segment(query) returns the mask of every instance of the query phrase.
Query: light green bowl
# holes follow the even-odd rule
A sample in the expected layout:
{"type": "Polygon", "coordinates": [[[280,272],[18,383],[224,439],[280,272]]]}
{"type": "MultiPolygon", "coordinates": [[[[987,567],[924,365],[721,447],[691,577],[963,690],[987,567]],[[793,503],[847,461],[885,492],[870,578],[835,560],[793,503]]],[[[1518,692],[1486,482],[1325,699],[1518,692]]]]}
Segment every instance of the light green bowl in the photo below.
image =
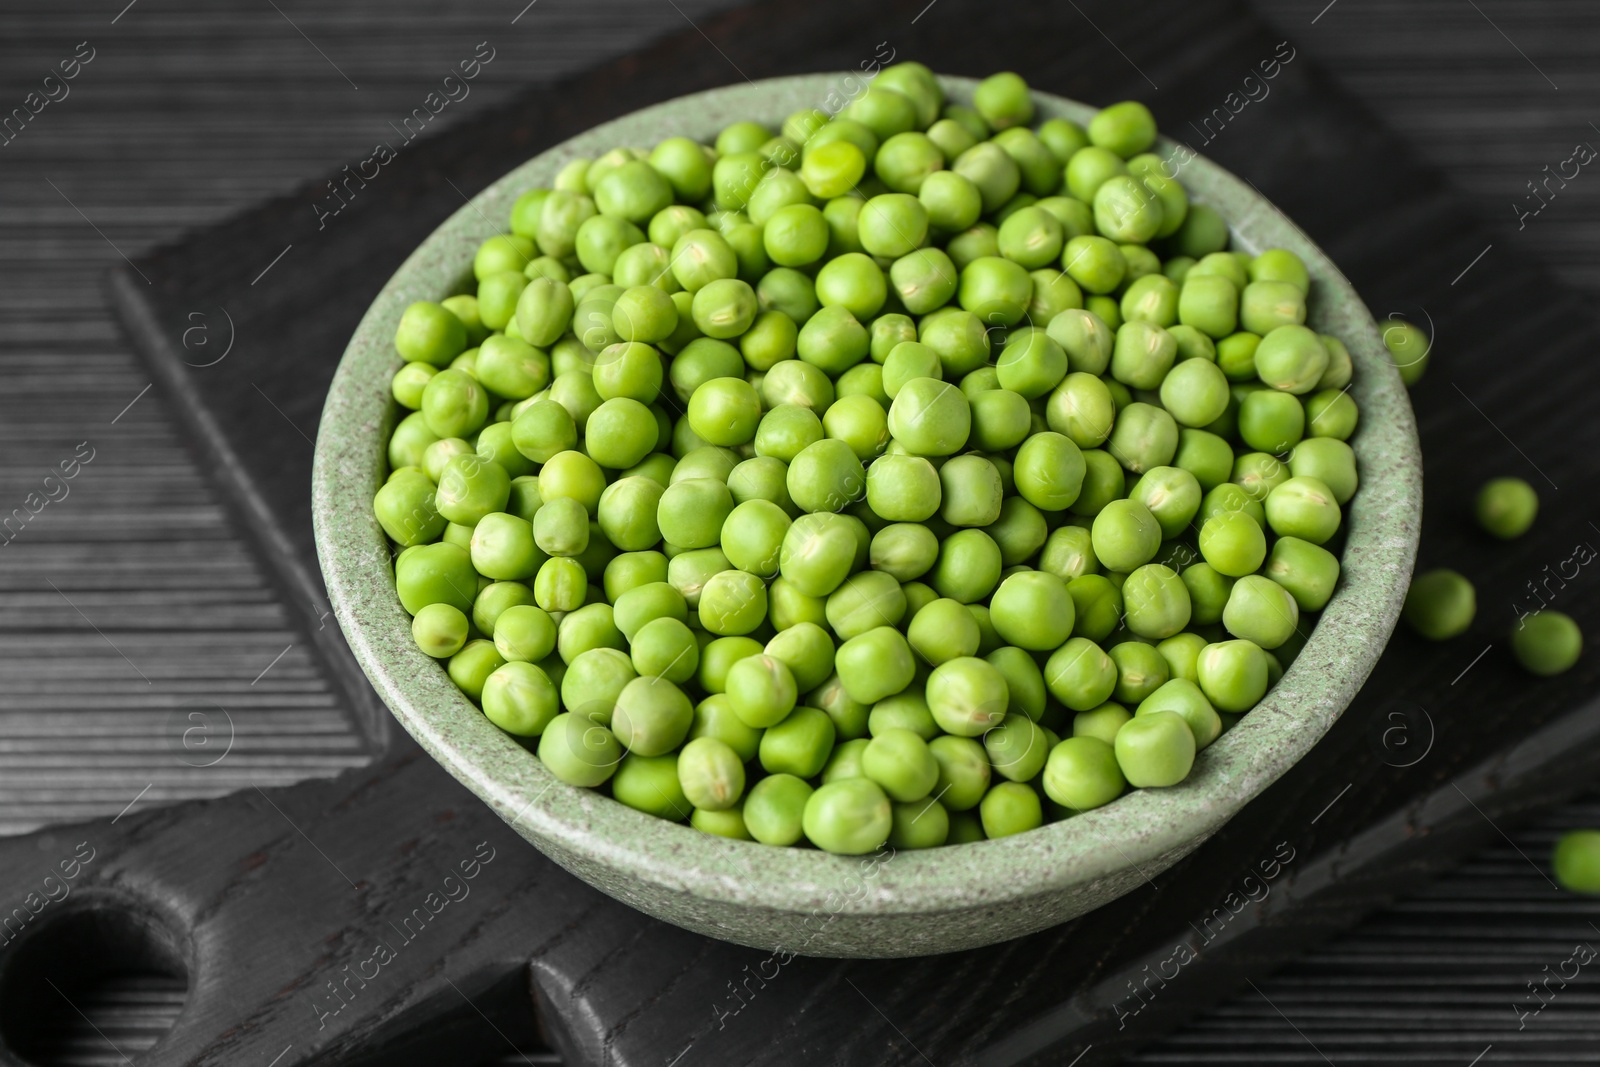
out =
{"type": "MultiPolygon", "coordinates": [[[[846,94],[853,75],[819,74],[731,86],[670,101],[604,124],[534,158],[496,182],[442,224],[401,267],[371,306],[348,346],[329,393],[316,446],[313,493],[316,541],[332,605],[358,660],[396,717],[429,752],[542,852],[586,882],[648,914],[719,939],[815,956],[892,957],[949,952],[1014,938],[1076,917],[1137,887],[1194,849],[1303,756],[1339,716],[1373,668],[1395,624],[1412,567],[1421,519],[1421,462],[1411,407],[1372,318],[1346,279],[1311,241],[1247,184],[1203,159],[1193,159],[1179,174],[1195,201],[1211,205],[1230,221],[1237,248],[1287,247],[1304,259],[1313,279],[1311,326],[1345,340],[1356,364],[1352,393],[1363,415],[1353,441],[1362,476],[1361,491],[1348,508],[1342,583],[1298,660],[1261,704],[1199,757],[1188,780],[1176,787],[1135,791],[1103,808],[1006,839],[863,859],[721,839],[634,811],[596,792],[563,785],[530,753],[492,725],[413,642],[370,503],[386,474],[386,439],[397,415],[388,382],[400,363],[391,340],[404,307],[460,291],[479,243],[501,229],[517,194],[549,182],[566,160],[681,134],[706,142],[732,120],[756,118],[775,128],[790,113],[846,94]]],[[[1035,92],[1039,116],[1088,121],[1092,107],[1035,92]]],[[[970,101],[972,80],[944,78],[951,98],[970,101]]]]}

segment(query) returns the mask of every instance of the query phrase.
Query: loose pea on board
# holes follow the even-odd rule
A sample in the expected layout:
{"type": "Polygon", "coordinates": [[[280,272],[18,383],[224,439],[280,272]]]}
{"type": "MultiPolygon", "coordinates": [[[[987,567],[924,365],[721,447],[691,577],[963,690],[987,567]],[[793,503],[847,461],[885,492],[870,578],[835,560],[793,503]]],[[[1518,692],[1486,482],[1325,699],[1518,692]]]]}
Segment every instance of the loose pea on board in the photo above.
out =
{"type": "MultiPolygon", "coordinates": [[[[1009,71],[981,81],[969,107],[951,103],[927,67],[896,64],[838,116],[806,108],[780,125],[736,121],[706,146],[680,136],[571,163],[553,185],[518,198],[509,236],[484,242],[469,293],[411,305],[397,323],[391,475],[372,507],[397,547],[396,586],[420,649],[560,780],[719,836],[851,854],[1007,836],[1110,802],[1127,789],[1174,787],[1283,672],[1338,586],[1343,514],[1359,487],[1351,357],[1341,340],[1304,326],[1316,296],[1304,263],[1289,250],[1230,251],[1226,220],[1166,174],[1153,116],[1137,101],[1114,102],[1086,125],[1038,117],[1027,83],[1009,71]]],[[[1407,618],[1430,637],[1450,636],[1471,622],[1470,584],[1420,581],[1407,618]]],[[[1582,639],[1563,616],[1529,617],[1512,647],[1536,674],[1569,667],[1582,639]]],[[[1495,537],[1518,536],[1538,502],[1504,478],[1485,488],[1477,513],[1495,537]]],[[[1401,323],[1388,340],[1409,379],[1421,371],[1427,338],[1401,323]]]]}

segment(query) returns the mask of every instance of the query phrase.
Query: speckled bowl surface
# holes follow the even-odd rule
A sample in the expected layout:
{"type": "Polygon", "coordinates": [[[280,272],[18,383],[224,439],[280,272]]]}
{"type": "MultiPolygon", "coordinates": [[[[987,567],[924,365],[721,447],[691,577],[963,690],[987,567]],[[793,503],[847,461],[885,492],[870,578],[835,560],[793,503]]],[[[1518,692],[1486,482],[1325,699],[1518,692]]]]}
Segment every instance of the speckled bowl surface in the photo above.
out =
{"type": "MultiPolygon", "coordinates": [[[[741,84],[673,100],[609,122],[543,153],[495,182],[443,223],[398,270],[367,312],[346,350],[328,396],[316,446],[313,488],[316,541],[334,612],[371,681],[401,723],[430,753],[540,850],[584,881],[644,912],[710,936],[766,949],[821,956],[888,957],[948,952],[1017,937],[1078,916],[1127,892],[1193,850],[1310,749],[1345,709],[1374,666],[1396,622],[1413,563],[1421,518],[1421,459],[1411,407],[1372,317],[1343,275],[1308,238],[1247,184],[1200,157],[1186,163],[1179,176],[1195,200],[1219,210],[1241,249],[1288,248],[1304,259],[1313,280],[1310,326],[1343,339],[1353,355],[1361,425],[1353,438],[1363,485],[1348,509],[1342,581],[1298,660],[1261,703],[1199,757],[1188,780],[1174,788],[1137,790],[1101,809],[1004,839],[931,850],[855,858],[722,839],[640,813],[595,792],[562,785],[526,750],[491,724],[416,645],[395,590],[385,540],[369,504],[386,475],[386,439],[397,417],[388,382],[400,363],[391,340],[403,309],[414,300],[436,300],[463,289],[477,244],[500,231],[518,193],[549,182],[566,160],[682,134],[707,142],[734,119],[755,118],[775,127],[790,113],[848,93],[851,74],[820,74],[741,84]]],[[[1093,107],[1035,92],[1038,115],[1088,121],[1093,107]]],[[[970,102],[972,80],[944,78],[951,99],[970,102]]]]}

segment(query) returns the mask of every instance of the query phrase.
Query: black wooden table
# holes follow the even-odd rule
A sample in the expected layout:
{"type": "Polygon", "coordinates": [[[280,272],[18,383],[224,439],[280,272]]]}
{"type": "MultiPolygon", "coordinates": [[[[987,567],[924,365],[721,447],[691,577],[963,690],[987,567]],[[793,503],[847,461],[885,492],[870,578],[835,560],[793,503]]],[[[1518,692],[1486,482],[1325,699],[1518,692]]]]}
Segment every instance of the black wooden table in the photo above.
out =
{"type": "MultiPolygon", "coordinates": [[[[20,99],[30,87],[25,68],[90,54],[68,98],[51,104],[5,147],[9,243],[5,330],[12,381],[0,398],[11,458],[0,487],[20,498],[84,440],[95,450],[70,496],[47,506],[0,555],[5,604],[0,727],[0,815],[12,829],[336,771],[366,758],[360,734],[339,713],[284,613],[305,608],[277,603],[166,423],[161,401],[115,335],[96,290],[98,268],[156,238],[364,154],[387,116],[406,114],[428,83],[427,62],[448,66],[482,39],[506,40],[477,90],[487,100],[525,77],[547,77],[704,14],[705,7],[625,5],[626,18],[556,6],[442,15],[390,8],[378,19],[288,9],[180,10],[145,0],[95,21],[82,11],[8,17],[4,84],[20,99]],[[228,759],[210,764],[192,748],[195,723],[220,740],[217,705],[252,708],[250,732],[234,731],[228,759]]],[[[1431,1062],[1429,1033],[1455,1038],[1529,1003],[1523,982],[1566,958],[1594,910],[1551,892],[1538,868],[1554,827],[1596,815],[1571,809],[1262,986],[1146,1057],[1152,1061],[1431,1062]]],[[[1559,91],[1583,98],[1582,17],[1550,4],[1539,26],[1487,12],[1418,5],[1405,14],[1345,0],[1336,5],[1276,5],[1273,14],[1305,51],[1350,64],[1348,83],[1403,123],[1470,192],[1512,175],[1536,178],[1547,159],[1528,149],[1562,144],[1573,115],[1535,97],[1559,91]],[[1536,116],[1487,139],[1453,135],[1509,114],[1536,116]]],[[[1593,194],[1580,185],[1501,246],[1547,256],[1580,285],[1596,260],[1575,237],[1596,213],[1593,194]]],[[[1539,1062],[1540,1049],[1595,1024],[1579,982],[1526,1025],[1530,1037],[1511,1052],[1503,1040],[1484,1058],[1539,1062]]],[[[111,990],[105,1035],[126,1054],[152,1039],[157,1011],[135,1010],[111,990]]],[[[224,321],[200,308],[189,340],[198,364],[228,341],[224,321]]],[[[121,1061],[89,1033],[68,1051],[121,1061]]],[[[285,415],[285,435],[314,433],[314,424],[285,415]]],[[[1137,42],[1117,41],[1133,64],[1149,61],[1137,42]]],[[[1549,1051],[1546,1062],[1572,1062],[1571,1045],[1549,1051]]],[[[1485,201],[1485,219],[1511,212],[1485,201]]]]}

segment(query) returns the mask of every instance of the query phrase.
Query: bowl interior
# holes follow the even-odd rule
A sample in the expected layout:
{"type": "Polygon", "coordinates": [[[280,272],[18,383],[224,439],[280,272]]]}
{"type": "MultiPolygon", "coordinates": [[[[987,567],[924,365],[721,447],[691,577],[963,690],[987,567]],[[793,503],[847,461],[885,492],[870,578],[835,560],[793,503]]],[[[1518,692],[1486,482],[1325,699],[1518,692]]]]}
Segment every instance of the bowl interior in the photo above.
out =
{"type": "MultiPolygon", "coordinates": [[[[1192,848],[1297,761],[1332,725],[1369,673],[1393,628],[1410,574],[1420,519],[1420,455],[1409,401],[1369,312],[1326,255],[1251,186],[1196,155],[1178,173],[1194,201],[1212,206],[1227,219],[1238,249],[1290,248],[1305,261],[1313,280],[1309,326],[1344,339],[1356,364],[1351,394],[1361,408],[1361,425],[1351,441],[1361,469],[1362,490],[1347,508],[1341,583],[1299,658],[1263,701],[1200,756],[1189,779],[1173,788],[1137,790],[1102,808],[1010,838],[898,855],[863,883],[860,861],[806,849],[782,849],[718,838],[634,811],[598,793],[558,783],[533,755],[490,723],[411,640],[408,617],[396,597],[385,538],[369,505],[386,472],[385,443],[396,412],[388,381],[400,364],[391,339],[407,304],[456,292],[479,242],[503,229],[512,201],[523,190],[548,182],[565,162],[622,144],[650,144],[675,133],[706,141],[735,118],[756,118],[777,125],[789,113],[859,93],[857,74],[820,74],[731,86],[654,106],[598,127],[535,157],[490,186],[440,226],[399,269],[367,312],[347,349],[329,394],[318,437],[313,488],[317,544],[332,604],[354,652],[389,707],[425,748],[526,837],[606,890],[637,880],[666,891],[783,913],[815,908],[865,914],[936,914],[976,906],[993,907],[1109,876],[1130,888],[1192,848]]],[[[1036,91],[1039,118],[1061,116],[1085,123],[1096,109],[1036,91]]],[[[942,78],[951,100],[971,101],[971,79],[942,78]]],[[[1179,147],[1163,139],[1164,156],[1179,147]]]]}

